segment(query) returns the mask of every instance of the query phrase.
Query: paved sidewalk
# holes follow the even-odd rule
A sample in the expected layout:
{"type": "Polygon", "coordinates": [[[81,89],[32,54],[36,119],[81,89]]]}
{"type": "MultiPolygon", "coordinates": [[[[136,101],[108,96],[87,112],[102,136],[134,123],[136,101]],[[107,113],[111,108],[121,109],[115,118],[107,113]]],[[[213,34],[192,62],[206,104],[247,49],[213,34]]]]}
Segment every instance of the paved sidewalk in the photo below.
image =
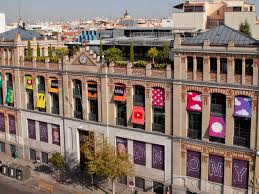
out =
{"type": "MultiPolygon", "coordinates": [[[[35,188],[38,188],[39,181],[45,182],[48,186],[48,184],[53,186],[53,194],[108,194],[112,193],[111,190],[111,185],[109,184],[104,185],[105,189],[103,188],[99,188],[95,190],[93,190],[83,185],[73,183],[69,184],[63,184],[59,182],[57,182],[55,178],[50,174],[48,174],[41,172],[35,171],[36,167],[42,165],[42,164],[35,163],[35,164],[25,160],[19,158],[15,160],[10,156],[6,154],[2,153],[0,153],[0,158],[3,162],[5,164],[13,164],[11,163],[19,164],[24,166],[28,166],[31,168],[31,172],[32,178],[24,182],[28,182],[28,185],[34,185],[35,188]]],[[[130,194],[132,193],[130,188],[126,187],[125,185],[117,184],[116,187],[116,193],[119,194],[130,194]]],[[[140,192],[137,194],[141,194],[142,192],[140,192]]],[[[147,192],[143,192],[144,193],[147,194],[147,192]]]]}

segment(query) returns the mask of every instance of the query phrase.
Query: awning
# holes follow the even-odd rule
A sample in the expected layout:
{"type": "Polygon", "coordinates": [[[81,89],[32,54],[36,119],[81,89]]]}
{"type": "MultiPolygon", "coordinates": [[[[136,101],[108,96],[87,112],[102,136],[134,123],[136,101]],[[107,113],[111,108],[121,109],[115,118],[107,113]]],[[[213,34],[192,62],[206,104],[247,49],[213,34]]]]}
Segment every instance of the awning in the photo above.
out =
{"type": "Polygon", "coordinates": [[[135,106],[133,107],[132,118],[132,123],[137,124],[144,125],[145,121],[145,111],[144,107],[139,106],[135,106]]]}
{"type": "Polygon", "coordinates": [[[46,106],[46,101],[45,94],[41,93],[38,93],[37,96],[37,100],[36,107],[39,108],[43,108],[43,110],[46,106]]]}
{"type": "Polygon", "coordinates": [[[197,92],[188,92],[187,95],[187,110],[189,111],[202,112],[202,105],[201,94],[197,92]]]}
{"type": "Polygon", "coordinates": [[[216,137],[225,138],[225,119],[222,117],[218,117],[212,116],[210,117],[209,126],[209,136],[216,137]]]}
{"type": "Polygon", "coordinates": [[[119,101],[124,102],[126,99],[126,89],[125,85],[121,84],[117,84],[115,85],[114,94],[114,101],[119,101]]]}
{"type": "Polygon", "coordinates": [[[252,112],[252,102],[250,97],[235,97],[234,115],[235,116],[251,118],[252,112]]]}
{"type": "Polygon", "coordinates": [[[95,82],[90,82],[86,83],[88,84],[88,98],[97,98],[97,83],[95,82]]]}
{"type": "Polygon", "coordinates": [[[25,76],[26,84],[25,88],[27,89],[30,90],[34,89],[33,88],[33,83],[32,76],[28,75],[25,76]]]}
{"type": "Polygon", "coordinates": [[[164,107],[165,105],[165,93],[163,88],[152,88],[152,105],[157,106],[159,106],[164,107]]]}
{"type": "Polygon", "coordinates": [[[58,88],[59,83],[58,85],[58,79],[54,78],[51,78],[50,81],[50,85],[49,92],[52,93],[58,93],[59,91],[59,86],[58,88]]]}

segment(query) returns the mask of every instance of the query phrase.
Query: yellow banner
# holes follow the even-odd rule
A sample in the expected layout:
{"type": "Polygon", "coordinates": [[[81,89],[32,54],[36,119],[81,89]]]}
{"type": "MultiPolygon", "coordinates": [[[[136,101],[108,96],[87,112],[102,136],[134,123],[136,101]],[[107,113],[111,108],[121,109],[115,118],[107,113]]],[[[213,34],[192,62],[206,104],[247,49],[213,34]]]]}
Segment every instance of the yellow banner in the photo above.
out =
{"type": "Polygon", "coordinates": [[[45,94],[41,93],[38,93],[37,96],[37,100],[36,107],[39,108],[43,108],[43,110],[46,106],[46,99],[45,94]]]}
{"type": "Polygon", "coordinates": [[[52,93],[58,93],[59,91],[58,84],[58,80],[56,79],[50,79],[50,85],[49,92],[52,93]]]}

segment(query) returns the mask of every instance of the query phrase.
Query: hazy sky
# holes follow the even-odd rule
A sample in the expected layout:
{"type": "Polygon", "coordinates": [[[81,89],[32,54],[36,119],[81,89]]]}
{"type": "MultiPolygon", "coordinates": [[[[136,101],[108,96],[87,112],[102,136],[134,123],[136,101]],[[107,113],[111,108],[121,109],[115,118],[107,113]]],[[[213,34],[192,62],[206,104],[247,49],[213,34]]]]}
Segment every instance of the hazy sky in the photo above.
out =
{"type": "MultiPolygon", "coordinates": [[[[0,0],[1,4],[0,11],[6,14],[7,22],[13,22],[18,20],[18,13],[19,3],[21,6],[21,13],[22,19],[29,21],[58,20],[58,21],[71,20],[82,18],[94,18],[98,16],[102,16],[110,18],[114,18],[122,16],[126,8],[130,12],[131,16],[136,17],[159,18],[170,16],[169,15],[172,6],[183,1],[179,0],[0,0]]],[[[249,1],[257,4],[257,13],[259,13],[259,0],[249,0],[249,1]]]]}

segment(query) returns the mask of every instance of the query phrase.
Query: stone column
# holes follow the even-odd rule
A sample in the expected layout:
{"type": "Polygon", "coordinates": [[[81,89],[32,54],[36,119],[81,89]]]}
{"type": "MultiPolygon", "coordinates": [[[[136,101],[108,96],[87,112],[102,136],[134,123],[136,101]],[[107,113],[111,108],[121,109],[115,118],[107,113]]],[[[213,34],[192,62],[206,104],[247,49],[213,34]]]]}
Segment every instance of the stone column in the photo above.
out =
{"type": "Polygon", "coordinates": [[[205,92],[205,93],[202,94],[203,101],[202,102],[202,131],[201,136],[203,137],[201,137],[203,141],[207,141],[208,143],[209,139],[209,136],[208,131],[210,115],[210,94],[209,94],[205,92]]]}
{"type": "Polygon", "coordinates": [[[98,122],[102,122],[103,123],[108,124],[108,111],[107,92],[108,94],[107,81],[104,79],[107,79],[107,77],[105,78],[101,78],[101,83],[97,83],[97,87],[98,105],[98,122]]]}
{"type": "Polygon", "coordinates": [[[152,110],[153,112],[152,103],[152,99],[151,88],[145,88],[145,95],[146,93],[145,100],[145,130],[148,131],[152,131],[152,110]]]}
{"type": "Polygon", "coordinates": [[[126,109],[127,113],[127,126],[129,127],[133,127],[133,125],[131,121],[132,112],[133,106],[133,86],[131,85],[126,85],[126,89],[127,95],[126,100],[126,104],[127,108],[126,106],[127,111],[126,109]]]}
{"type": "Polygon", "coordinates": [[[210,57],[206,56],[204,58],[203,73],[203,80],[206,81],[210,81],[210,57]]]}
{"type": "Polygon", "coordinates": [[[1,65],[3,66],[7,65],[5,63],[5,50],[3,49],[1,49],[1,65]]]}
{"type": "Polygon", "coordinates": [[[82,84],[82,100],[83,116],[83,120],[87,120],[89,119],[88,116],[88,96],[87,87],[88,89],[87,85],[87,82],[83,81],[82,84]]]}
{"type": "Polygon", "coordinates": [[[45,80],[45,87],[46,85],[45,89],[46,101],[46,111],[47,113],[51,113],[52,112],[51,109],[52,102],[51,101],[51,96],[48,90],[49,90],[50,86],[50,81],[48,77],[46,77],[45,80]]]}
{"type": "Polygon", "coordinates": [[[195,54],[193,57],[193,80],[196,80],[197,75],[196,77],[197,69],[197,59],[195,54]]]}
{"type": "Polygon", "coordinates": [[[173,118],[172,109],[172,91],[168,89],[169,90],[165,90],[165,134],[170,135],[172,135],[172,122],[173,118]]]}
{"type": "Polygon", "coordinates": [[[72,111],[73,107],[72,102],[73,104],[72,91],[72,80],[70,80],[68,74],[63,74],[63,83],[64,83],[63,87],[63,91],[64,91],[63,95],[65,95],[64,98],[64,102],[59,106],[64,106],[64,116],[67,117],[71,117],[72,115],[72,111]]]}
{"type": "Polygon", "coordinates": [[[181,94],[182,90],[181,85],[179,85],[173,84],[173,116],[174,114],[173,121],[173,136],[177,136],[178,137],[182,136],[186,136],[186,129],[183,129],[180,121],[182,120],[182,115],[178,113],[181,113],[182,111],[181,100],[181,94]]]}
{"type": "Polygon", "coordinates": [[[201,153],[201,167],[202,165],[201,170],[201,190],[203,191],[207,191],[208,175],[208,162],[209,154],[205,153],[201,153]]]}
{"type": "Polygon", "coordinates": [[[19,70],[14,70],[13,81],[14,99],[15,107],[19,109],[22,108],[21,101],[22,100],[21,97],[21,90],[20,86],[21,88],[20,72],[19,70]]]}
{"type": "Polygon", "coordinates": [[[225,156],[224,163],[224,185],[226,185],[222,188],[224,188],[224,192],[222,193],[231,193],[232,191],[232,158],[226,157],[225,156]]]}
{"type": "Polygon", "coordinates": [[[63,109],[64,104],[63,101],[63,95],[65,95],[63,88],[63,86],[62,79],[58,79],[58,87],[59,91],[58,89],[59,101],[59,114],[62,116],[64,116],[63,109]]]}
{"type": "Polygon", "coordinates": [[[112,125],[116,125],[116,110],[117,112],[115,105],[115,101],[113,100],[114,88],[115,88],[114,84],[109,84],[108,88],[108,92],[109,91],[107,95],[108,95],[108,111],[109,109],[108,114],[109,112],[108,116],[109,120],[108,118],[108,123],[112,125]]]}
{"type": "Polygon", "coordinates": [[[234,110],[234,96],[226,96],[226,115],[225,119],[226,123],[225,140],[225,144],[228,145],[233,145],[234,131],[234,120],[233,116],[234,110]]]}
{"type": "MultiPolygon", "coordinates": [[[[36,109],[37,98],[38,88],[37,81],[37,77],[32,75],[33,85],[33,97],[34,105],[34,109],[36,109]]],[[[26,107],[27,109],[27,104],[26,107]]]]}
{"type": "Polygon", "coordinates": [[[257,139],[256,140],[257,131],[257,127],[255,126],[259,126],[257,124],[257,116],[258,118],[257,114],[258,114],[257,110],[258,96],[257,96],[253,98],[252,99],[252,109],[251,126],[250,143],[250,148],[252,149],[256,149],[257,147],[256,143],[257,139]]]}
{"type": "Polygon", "coordinates": [[[242,74],[241,83],[244,84],[245,84],[245,73],[246,75],[245,70],[245,66],[246,66],[245,62],[245,58],[242,58],[242,74]]]}
{"type": "Polygon", "coordinates": [[[232,57],[228,57],[227,73],[227,83],[234,83],[234,58],[232,57]]]}
{"type": "Polygon", "coordinates": [[[182,58],[180,54],[175,54],[174,59],[174,78],[177,79],[186,79],[182,73],[183,66],[187,64],[184,64],[183,57],[182,58]]]}
{"type": "Polygon", "coordinates": [[[259,60],[258,59],[254,59],[253,62],[253,85],[256,86],[258,85],[258,75],[259,77],[258,72],[258,68],[259,60]]]}
{"type": "Polygon", "coordinates": [[[220,57],[217,57],[217,81],[219,84],[220,80],[220,57]]]}
{"type": "Polygon", "coordinates": [[[6,55],[7,60],[7,64],[5,65],[10,66],[10,52],[8,48],[6,51],[7,53],[7,57],[6,55]]]}

